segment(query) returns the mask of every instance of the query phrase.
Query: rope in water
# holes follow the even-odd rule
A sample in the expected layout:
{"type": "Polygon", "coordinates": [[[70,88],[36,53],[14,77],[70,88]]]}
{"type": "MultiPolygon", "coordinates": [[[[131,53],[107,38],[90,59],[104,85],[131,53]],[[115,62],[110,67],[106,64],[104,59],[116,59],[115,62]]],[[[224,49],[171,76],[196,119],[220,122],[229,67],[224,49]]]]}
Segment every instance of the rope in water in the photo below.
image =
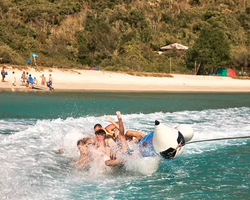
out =
{"type": "Polygon", "coordinates": [[[188,144],[196,143],[205,142],[213,141],[224,140],[239,139],[250,138],[250,136],[243,136],[239,137],[231,137],[223,138],[209,139],[206,140],[192,141],[185,144],[188,144]]]}

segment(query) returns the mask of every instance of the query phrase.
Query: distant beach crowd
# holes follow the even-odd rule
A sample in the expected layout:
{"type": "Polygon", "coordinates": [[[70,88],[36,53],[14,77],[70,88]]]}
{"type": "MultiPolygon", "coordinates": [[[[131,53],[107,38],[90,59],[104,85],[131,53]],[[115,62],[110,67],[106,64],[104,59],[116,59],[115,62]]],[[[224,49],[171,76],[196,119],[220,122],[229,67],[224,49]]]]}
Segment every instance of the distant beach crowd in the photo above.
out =
{"type": "MultiPolygon", "coordinates": [[[[28,71],[23,71],[20,76],[20,79],[19,79],[22,86],[25,86],[31,89],[34,87],[32,86],[38,86],[39,84],[39,82],[37,78],[32,76],[28,71]]],[[[51,74],[50,73],[46,83],[46,78],[44,74],[43,74],[38,78],[42,79],[40,81],[40,85],[42,86],[49,87],[50,90],[52,87],[53,79],[51,74]]],[[[1,71],[2,81],[3,82],[5,82],[5,79],[7,75],[9,75],[7,71],[6,72],[5,67],[3,67],[1,71]]],[[[12,86],[16,86],[17,80],[15,71],[12,71],[12,79],[11,77],[12,82],[12,86]]]]}

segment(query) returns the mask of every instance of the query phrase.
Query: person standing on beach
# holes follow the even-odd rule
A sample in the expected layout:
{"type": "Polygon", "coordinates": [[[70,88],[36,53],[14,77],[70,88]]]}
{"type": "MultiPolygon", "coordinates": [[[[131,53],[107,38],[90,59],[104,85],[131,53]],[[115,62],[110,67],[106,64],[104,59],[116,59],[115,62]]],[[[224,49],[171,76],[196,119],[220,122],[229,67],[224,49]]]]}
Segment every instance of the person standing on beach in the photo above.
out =
{"type": "Polygon", "coordinates": [[[46,81],[46,79],[43,73],[41,77],[42,78],[41,83],[41,85],[45,85],[46,81]]]}
{"type": "Polygon", "coordinates": [[[49,77],[49,81],[47,83],[47,88],[48,86],[50,90],[54,90],[54,88],[52,86],[53,81],[52,76],[50,73],[49,77]]]}
{"type": "Polygon", "coordinates": [[[53,82],[53,79],[51,73],[49,76],[49,81],[53,82]]]}
{"type": "Polygon", "coordinates": [[[25,85],[26,75],[25,76],[25,72],[24,70],[21,76],[22,85],[25,85]]]}
{"type": "Polygon", "coordinates": [[[32,89],[33,83],[33,79],[30,73],[29,75],[28,81],[29,85],[30,86],[28,87],[32,89]]]}
{"type": "Polygon", "coordinates": [[[37,85],[37,80],[35,76],[33,80],[34,85],[37,85]]]}
{"type": "Polygon", "coordinates": [[[29,83],[28,79],[29,81],[29,74],[30,73],[26,72],[26,77],[25,75],[26,83],[26,87],[28,87],[29,83]]]}
{"type": "Polygon", "coordinates": [[[5,74],[4,66],[1,71],[2,78],[2,82],[4,82],[5,74]]]}
{"type": "Polygon", "coordinates": [[[15,72],[13,70],[12,77],[12,86],[17,86],[15,85],[16,81],[15,72]]]}

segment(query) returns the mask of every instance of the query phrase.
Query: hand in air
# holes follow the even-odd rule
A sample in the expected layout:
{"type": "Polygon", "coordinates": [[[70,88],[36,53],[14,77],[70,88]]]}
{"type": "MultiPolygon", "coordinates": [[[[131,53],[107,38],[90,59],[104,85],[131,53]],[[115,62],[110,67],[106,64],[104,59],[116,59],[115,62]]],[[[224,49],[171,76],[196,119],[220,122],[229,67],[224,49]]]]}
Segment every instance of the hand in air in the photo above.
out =
{"type": "Polygon", "coordinates": [[[112,122],[112,118],[108,116],[106,116],[105,119],[107,122],[112,122]]]}
{"type": "Polygon", "coordinates": [[[116,111],[117,118],[120,119],[121,119],[121,115],[120,111],[116,111]]]}

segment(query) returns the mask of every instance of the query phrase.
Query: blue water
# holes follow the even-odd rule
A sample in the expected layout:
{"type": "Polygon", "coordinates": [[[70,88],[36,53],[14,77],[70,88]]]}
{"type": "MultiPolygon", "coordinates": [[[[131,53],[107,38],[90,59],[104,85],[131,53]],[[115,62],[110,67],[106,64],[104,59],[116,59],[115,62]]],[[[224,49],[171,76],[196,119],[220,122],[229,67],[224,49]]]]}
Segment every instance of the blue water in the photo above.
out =
{"type": "Polygon", "coordinates": [[[153,165],[154,161],[140,159],[129,162],[129,166],[119,170],[111,168],[103,171],[97,166],[93,166],[88,170],[84,169],[79,170],[69,165],[79,157],[75,143],[79,138],[93,133],[93,127],[95,123],[107,124],[104,119],[107,114],[115,119],[115,110],[122,111],[125,128],[137,130],[149,134],[154,128],[154,121],[158,120],[165,124],[175,127],[179,124],[188,124],[192,126],[195,134],[193,140],[197,140],[227,137],[236,137],[250,135],[250,93],[235,94],[225,93],[221,94],[217,93],[102,93],[80,92],[76,93],[64,92],[45,93],[41,92],[0,92],[0,199],[250,199],[250,139],[232,140],[190,144],[186,146],[182,155],[172,160],[161,160],[157,170],[151,174],[148,169],[153,165]],[[58,154],[54,151],[60,147],[65,149],[63,154],[58,154]]]}

